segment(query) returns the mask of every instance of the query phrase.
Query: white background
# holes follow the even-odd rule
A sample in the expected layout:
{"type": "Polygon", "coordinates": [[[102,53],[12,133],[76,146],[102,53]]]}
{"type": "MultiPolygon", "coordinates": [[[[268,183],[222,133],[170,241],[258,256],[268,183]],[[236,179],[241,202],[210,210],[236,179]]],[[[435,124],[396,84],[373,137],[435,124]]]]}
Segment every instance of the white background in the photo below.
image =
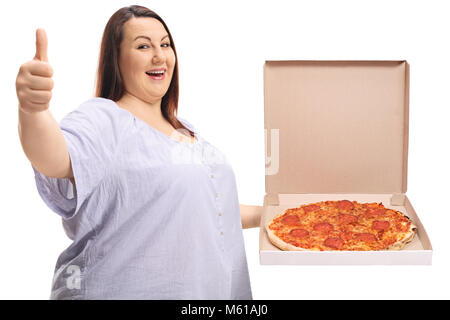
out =
{"type": "MultiPolygon", "coordinates": [[[[195,125],[200,134],[225,153],[235,170],[241,204],[261,205],[264,194],[263,64],[266,59],[407,60],[411,64],[408,187],[407,193],[429,234],[434,248],[433,266],[263,266],[259,265],[258,228],[243,230],[254,299],[413,299],[450,298],[450,248],[449,243],[450,211],[444,200],[449,198],[449,138],[450,12],[443,1],[268,1],[155,1],[139,2],[156,12],[166,21],[177,48],[180,73],[180,92],[179,115],[195,125]]],[[[35,51],[35,30],[39,27],[46,29],[49,40],[48,58],[54,70],[55,85],[50,109],[57,121],[93,95],[96,66],[102,33],[108,19],[117,9],[134,3],[123,1],[12,1],[2,6],[0,80],[3,115],[0,119],[1,155],[0,178],[0,299],[48,299],[55,264],[58,256],[70,243],[63,230],[60,218],[47,207],[38,195],[31,166],[23,152],[17,132],[17,100],[15,90],[15,79],[20,65],[33,58],[35,51]]]]}

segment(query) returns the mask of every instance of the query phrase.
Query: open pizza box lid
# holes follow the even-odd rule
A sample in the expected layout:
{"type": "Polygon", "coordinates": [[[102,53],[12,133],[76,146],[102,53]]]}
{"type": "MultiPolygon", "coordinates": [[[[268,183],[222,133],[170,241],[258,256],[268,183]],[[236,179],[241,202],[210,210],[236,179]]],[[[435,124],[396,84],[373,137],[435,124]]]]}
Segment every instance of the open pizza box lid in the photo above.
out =
{"type": "Polygon", "coordinates": [[[264,111],[266,154],[266,165],[264,210],[260,230],[260,264],[431,264],[432,247],[425,230],[406,195],[407,181],[409,96],[409,64],[405,61],[266,61],[264,67],[264,111]],[[313,202],[344,199],[365,202],[382,202],[385,206],[402,212],[411,218],[418,228],[418,233],[412,242],[399,251],[282,251],[269,242],[264,225],[277,214],[287,209],[313,202]]]}

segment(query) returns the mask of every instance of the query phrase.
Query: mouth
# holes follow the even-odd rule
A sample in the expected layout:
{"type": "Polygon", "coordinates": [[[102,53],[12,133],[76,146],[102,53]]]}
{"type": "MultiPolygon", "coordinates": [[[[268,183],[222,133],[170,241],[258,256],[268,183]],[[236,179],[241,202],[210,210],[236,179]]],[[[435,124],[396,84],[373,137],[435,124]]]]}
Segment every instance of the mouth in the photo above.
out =
{"type": "Polygon", "coordinates": [[[162,68],[160,69],[156,69],[148,71],[146,73],[151,79],[156,80],[162,80],[165,78],[166,70],[167,69],[162,68]]]}

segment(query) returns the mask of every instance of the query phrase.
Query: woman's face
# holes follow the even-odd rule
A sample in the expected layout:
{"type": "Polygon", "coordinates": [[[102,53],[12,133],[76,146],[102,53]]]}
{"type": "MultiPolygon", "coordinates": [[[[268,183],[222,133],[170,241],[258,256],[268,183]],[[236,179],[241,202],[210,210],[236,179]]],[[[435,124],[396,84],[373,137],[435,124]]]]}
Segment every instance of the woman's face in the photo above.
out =
{"type": "Polygon", "coordinates": [[[150,103],[154,103],[161,99],[168,90],[172,77],[175,64],[175,55],[170,43],[168,34],[164,27],[157,19],[145,17],[130,18],[124,25],[122,41],[120,47],[119,67],[124,82],[125,90],[134,96],[142,100],[150,103]],[[164,69],[164,75],[149,75],[148,73],[154,69],[160,69],[164,69]]]}

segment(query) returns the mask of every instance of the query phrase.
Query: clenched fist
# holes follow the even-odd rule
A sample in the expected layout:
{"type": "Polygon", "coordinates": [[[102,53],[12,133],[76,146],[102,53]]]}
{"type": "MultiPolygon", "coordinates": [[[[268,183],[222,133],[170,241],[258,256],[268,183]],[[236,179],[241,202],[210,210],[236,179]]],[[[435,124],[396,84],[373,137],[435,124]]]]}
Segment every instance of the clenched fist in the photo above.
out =
{"type": "Polygon", "coordinates": [[[46,32],[42,29],[36,29],[36,52],[35,56],[32,60],[21,65],[16,80],[16,90],[19,102],[19,108],[26,113],[34,113],[43,111],[48,109],[52,94],[54,83],[52,79],[53,70],[48,62],[47,49],[48,44],[46,32]]]}

